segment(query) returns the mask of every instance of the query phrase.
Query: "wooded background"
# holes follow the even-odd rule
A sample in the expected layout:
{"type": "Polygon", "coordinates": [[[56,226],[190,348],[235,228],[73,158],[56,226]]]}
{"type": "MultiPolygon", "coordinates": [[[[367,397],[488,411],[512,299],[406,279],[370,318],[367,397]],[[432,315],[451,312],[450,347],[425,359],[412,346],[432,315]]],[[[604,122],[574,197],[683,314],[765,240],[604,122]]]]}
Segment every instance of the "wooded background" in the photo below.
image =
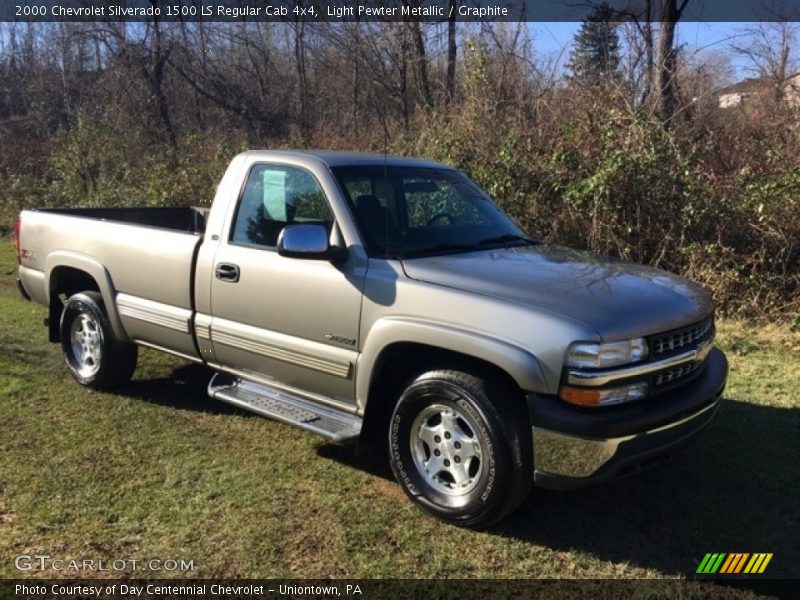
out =
{"type": "Polygon", "coordinates": [[[710,288],[724,313],[734,315],[800,321],[800,109],[785,98],[783,85],[794,67],[796,28],[792,23],[763,23],[742,37],[728,51],[739,53],[762,81],[767,92],[735,109],[719,109],[716,93],[731,77],[729,57],[718,50],[694,54],[675,44],[675,23],[624,22],[612,24],[597,15],[580,29],[566,70],[539,54],[528,24],[402,23],[170,23],[0,24],[0,227],[7,230],[22,207],[150,205],[207,205],[230,158],[242,149],[297,147],[367,150],[419,156],[452,164],[467,172],[535,237],[658,266],[689,276],[710,288]]]}

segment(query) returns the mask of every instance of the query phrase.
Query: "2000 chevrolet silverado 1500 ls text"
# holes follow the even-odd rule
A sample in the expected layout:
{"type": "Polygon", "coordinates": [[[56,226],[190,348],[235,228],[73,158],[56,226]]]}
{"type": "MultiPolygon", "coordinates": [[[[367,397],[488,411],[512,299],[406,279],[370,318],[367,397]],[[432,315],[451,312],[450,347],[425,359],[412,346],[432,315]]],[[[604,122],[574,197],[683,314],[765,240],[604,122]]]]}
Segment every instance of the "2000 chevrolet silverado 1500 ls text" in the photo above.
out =
{"type": "Polygon", "coordinates": [[[210,396],[339,441],[357,441],[361,448],[384,444],[397,480],[411,499],[434,516],[463,525],[486,526],[512,511],[527,495],[532,484],[562,489],[602,481],[637,469],[701,429],[716,413],[727,375],[726,357],[713,346],[714,311],[707,294],[694,284],[666,272],[538,242],[527,237],[472,181],[452,167],[415,159],[329,152],[251,151],[233,158],[209,211],[181,208],[24,210],[16,226],[20,292],[49,308],[49,339],[61,344],[68,368],[80,384],[100,390],[127,382],[135,369],[138,344],[207,364],[217,372],[209,384],[210,396]]]}

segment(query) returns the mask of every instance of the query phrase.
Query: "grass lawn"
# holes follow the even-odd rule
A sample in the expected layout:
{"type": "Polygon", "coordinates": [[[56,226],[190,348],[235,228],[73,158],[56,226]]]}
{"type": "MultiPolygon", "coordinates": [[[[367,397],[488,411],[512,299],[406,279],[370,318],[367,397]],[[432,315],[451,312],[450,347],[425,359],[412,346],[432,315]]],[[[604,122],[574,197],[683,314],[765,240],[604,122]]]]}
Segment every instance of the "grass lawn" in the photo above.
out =
{"type": "Polygon", "coordinates": [[[768,573],[779,578],[800,576],[800,406],[796,386],[800,381],[800,334],[778,325],[755,329],[740,321],[719,324],[719,343],[728,353],[732,370],[723,405],[715,421],[681,453],[643,473],[615,483],[573,492],[535,491],[521,510],[490,531],[476,532],[443,525],[414,508],[394,482],[382,455],[356,458],[349,449],[332,446],[315,436],[207,399],[205,392],[209,370],[144,349],[133,382],[115,393],[95,393],[82,388],[69,376],[58,347],[47,342],[42,320],[45,308],[22,300],[14,287],[15,263],[10,243],[3,237],[0,248],[0,577],[16,577],[13,556],[40,553],[62,558],[180,558],[194,560],[194,577],[484,577],[501,578],[690,577],[706,552],[773,552],[768,573]]]}

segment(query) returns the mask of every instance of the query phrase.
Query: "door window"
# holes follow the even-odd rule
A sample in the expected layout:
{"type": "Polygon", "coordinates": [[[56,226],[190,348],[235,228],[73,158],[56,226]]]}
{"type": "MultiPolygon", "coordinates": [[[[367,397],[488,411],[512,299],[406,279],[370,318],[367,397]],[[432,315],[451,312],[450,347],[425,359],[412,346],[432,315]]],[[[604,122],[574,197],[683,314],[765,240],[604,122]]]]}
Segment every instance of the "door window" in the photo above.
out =
{"type": "Polygon", "coordinates": [[[321,186],[311,174],[303,169],[291,166],[262,164],[253,166],[249,174],[237,209],[236,216],[230,239],[233,243],[271,247],[275,247],[281,230],[288,224],[297,223],[308,223],[324,225],[329,233],[333,222],[333,217],[321,186]]]}

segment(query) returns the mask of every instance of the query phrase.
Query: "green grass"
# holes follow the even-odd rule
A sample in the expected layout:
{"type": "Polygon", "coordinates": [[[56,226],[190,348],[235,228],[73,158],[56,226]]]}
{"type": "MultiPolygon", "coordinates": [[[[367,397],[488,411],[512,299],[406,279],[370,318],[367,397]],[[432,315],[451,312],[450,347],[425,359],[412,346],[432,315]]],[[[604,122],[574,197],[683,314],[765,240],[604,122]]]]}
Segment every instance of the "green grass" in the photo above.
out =
{"type": "Polygon", "coordinates": [[[520,511],[490,531],[476,532],[443,525],[414,508],[391,479],[382,455],[356,458],[349,449],[329,445],[313,435],[210,401],[205,394],[208,370],[143,349],[134,382],[115,393],[95,393],[82,388],[69,377],[57,346],[47,343],[41,322],[45,309],[20,299],[13,284],[15,266],[9,243],[2,238],[0,249],[0,577],[15,577],[14,555],[40,553],[66,558],[181,558],[194,560],[196,577],[461,577],[523,578],[546,577],[690,577],[706,552],[774,552],[769,574],[785,577],[800,575],[799,511],[800,419],[796,387],[800,378],[800,335],[779,326],[755,329],[743,323],[722,322],[718,340],[731,359],[731,376],[721,411],[710,427],[673,460],[619,482],[573,492],[535,491],[520,511]]]}

